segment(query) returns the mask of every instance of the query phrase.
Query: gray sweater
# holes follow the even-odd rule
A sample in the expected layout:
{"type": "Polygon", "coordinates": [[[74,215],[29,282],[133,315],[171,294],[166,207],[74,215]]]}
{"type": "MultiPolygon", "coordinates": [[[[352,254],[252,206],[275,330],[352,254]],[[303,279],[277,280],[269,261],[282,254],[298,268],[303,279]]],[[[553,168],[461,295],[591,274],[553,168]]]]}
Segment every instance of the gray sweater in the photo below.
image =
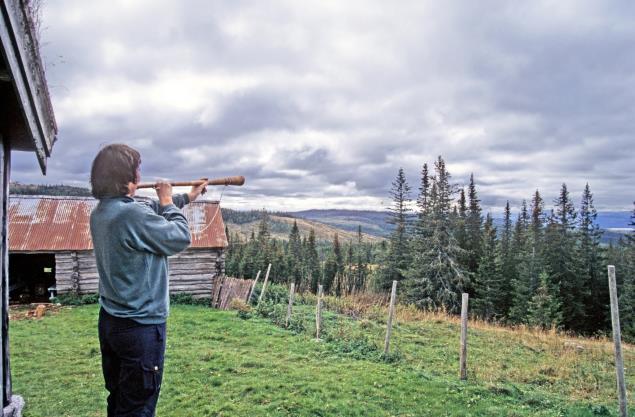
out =
{"type": "Polygon", "coordinates": [[[99,298],[101,306],[110,314],[114,316],[132,319],[142,324],[157,324],[165,322],[169,312],[169,303],[167,257],[184,250],[190,245],[190,234],[187,220],[179,209],[190,202],[187,194],[173,196],[174,205],[160,206],[156,200],[138,201],[126,196],[101,199],[91,214],[90,227],[99,276],[99,298]]]}

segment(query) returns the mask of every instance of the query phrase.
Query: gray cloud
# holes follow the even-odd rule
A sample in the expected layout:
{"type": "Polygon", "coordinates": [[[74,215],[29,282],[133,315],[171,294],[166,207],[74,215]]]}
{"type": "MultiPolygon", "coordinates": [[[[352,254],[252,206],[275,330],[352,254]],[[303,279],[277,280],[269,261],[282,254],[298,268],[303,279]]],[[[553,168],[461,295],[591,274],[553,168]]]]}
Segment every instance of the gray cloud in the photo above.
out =
{"type": "Polygon", "coordinates": [[[632,208],[634,173],[635,56],[629,50],[635,39],[635,4],[625,1],[606,4],[588,1],[533,2],[522,4],[496,2],[401,2],[398,6],[382,2],[243,2],[199,1],[93,2],[69,0],[44,3],[43,51],[60,131],[46,179],[39,176],[33,155],[15,153],[12,176],[17,181],[86,184],[92,158],[103,142],[127,142],[142,151],[144,177],[180,178],[245,174],[249,186],[225,192],[229,206],[280,209],[318,207],[381,208],[398,167],[403,167],[414,190],[422,164],[444,155],[455,182],[463,186],[474,171],[483,203],[497,210],[509,199],[516,206],[539,188],[549,203],[566,181],[576,202],[586,182],[590,182],[598,208],[625,209],[632,208]]]}

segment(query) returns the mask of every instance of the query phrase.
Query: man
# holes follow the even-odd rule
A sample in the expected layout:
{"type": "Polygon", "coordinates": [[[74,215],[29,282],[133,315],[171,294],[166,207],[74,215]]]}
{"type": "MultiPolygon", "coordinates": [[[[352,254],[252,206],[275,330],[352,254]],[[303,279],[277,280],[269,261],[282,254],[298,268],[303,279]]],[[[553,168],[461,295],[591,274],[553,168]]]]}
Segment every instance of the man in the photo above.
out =
{"type": "Polygon", "coordinates": [[[155,187],[159,201],[137,201],[133,199],[140,176],[140,153],[127,145],[113,144],[102,148],[92,163],[91,178],[92,195],[100,201],[91,214],[90,225],[99,276],[100,313],[98,326],[105,386],[108,391],[107,417],[154,417],[162,379],[166,336],[166,323],[169,307],[167,257],[186,249],[190,243],[190,234],[187,221],[180,209],[206,191],[206,182],[186,194],[172,195],[171,184],[159,181],[155,187]]]}

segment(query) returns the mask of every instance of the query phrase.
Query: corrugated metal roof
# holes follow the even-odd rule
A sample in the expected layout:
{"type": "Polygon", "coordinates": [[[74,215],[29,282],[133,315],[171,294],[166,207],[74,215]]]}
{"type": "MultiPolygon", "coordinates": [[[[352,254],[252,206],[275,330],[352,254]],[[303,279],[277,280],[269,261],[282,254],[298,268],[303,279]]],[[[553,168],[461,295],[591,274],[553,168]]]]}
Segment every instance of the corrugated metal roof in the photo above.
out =
{"type": "MultiPolygon", "coordinates": [[[[50,251],[73,250],[89,250],[93,248],[90,232],[89,221],[91,211],[99,202],[93,198],[77,197],[30,196],[11,196],[9,206],[9,251],[50,251]]],[[[225,248],[228,244],[223,220],[218,202],[198,201],[184,207],[183,211],[189,223],[192,240],[191,248],[225,248]]]]}

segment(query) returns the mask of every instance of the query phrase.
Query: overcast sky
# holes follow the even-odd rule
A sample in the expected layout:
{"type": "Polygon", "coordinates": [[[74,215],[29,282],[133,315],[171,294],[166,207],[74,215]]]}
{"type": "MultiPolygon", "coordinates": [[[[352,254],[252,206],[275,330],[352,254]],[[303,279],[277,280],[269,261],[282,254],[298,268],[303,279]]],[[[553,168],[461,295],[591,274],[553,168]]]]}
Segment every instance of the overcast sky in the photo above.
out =
{"type": "MultiPolygon", "coordinates": [[[[396,1],[168,1],[164,0],[130,1],[45,0],[43,14],[42,47],[59,132],[46,177],[42,177],[33,154],[15,153],[11,179],[22,182],[87,185],[92,158],[104,143],[127,142],[142,152],[142,179],[170,178],[180,180],[242,174],[248,178],[244,188],[228,188],[222,198],[224,207],[287,210],[310,208],[350,208],[381,209],[388,203],[387,192],[400,166],[415,190],[421,165],[443,154],[455,183],[465,184],[473,171],[484,207],[498,210],[509,198],[515,207],[538,188],[550,203],[565,181],[577,206],[585,183],[590,183],[598,209],[631,210],[635,196],[635,24],[635,1],[396,1]]],[[[210,197],[219,198],[221,188],[214,188],[210,197]]]]}

